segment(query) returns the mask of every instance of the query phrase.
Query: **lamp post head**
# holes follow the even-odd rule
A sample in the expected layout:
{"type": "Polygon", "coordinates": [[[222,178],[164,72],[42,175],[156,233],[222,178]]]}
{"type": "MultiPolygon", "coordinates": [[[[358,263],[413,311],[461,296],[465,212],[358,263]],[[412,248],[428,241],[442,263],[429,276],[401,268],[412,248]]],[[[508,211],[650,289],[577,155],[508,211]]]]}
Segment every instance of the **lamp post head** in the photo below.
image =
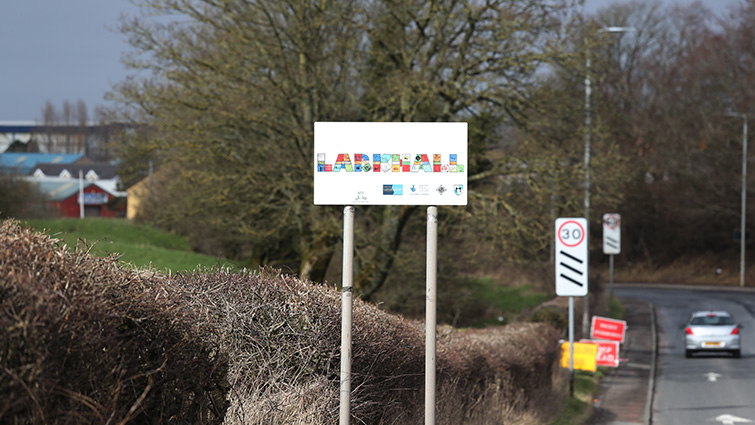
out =
{"type": "Polygon", "coordinates": [[[612,26],[611,26],[607,26],[609,27],[604,27],[599,30],[598,32],[620,33],[630,32],[634,32],[637,31],[635,27],[612,26]]]}
{"type": "Polygon", "coordinates": [[[728,111],[724,113],[725,116],[732,117],[736,117],[740,118],[747,119],[747,114],[730,111],[728,111]]]}

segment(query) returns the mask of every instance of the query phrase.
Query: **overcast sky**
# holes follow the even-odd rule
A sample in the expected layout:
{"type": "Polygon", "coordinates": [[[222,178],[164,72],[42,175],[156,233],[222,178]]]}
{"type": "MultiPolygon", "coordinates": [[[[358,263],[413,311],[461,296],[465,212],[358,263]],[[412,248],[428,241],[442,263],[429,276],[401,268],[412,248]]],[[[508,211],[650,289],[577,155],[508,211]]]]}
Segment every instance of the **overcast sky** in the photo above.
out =
{"type": "MultiPolygon", "coordinates": [[[[96,105],[107,105],[103,97],[112,85],[125,79],[128,73],[120,61],[122,52],[130,50],[125,37],[114,29],[122,12],[133,16],[139,9],[127,0],[4,0],[2,6],[0,27],[0,121],[41,121],[43,107],[48,100],[60,110],[64,101],[68,100],[75,104],[80,98],[86,103],[91,118],[96,105]]],[[[586,0],[585,11],[591,13],[620,0],[586,0]]],[[[702,0],[704,4],[718,13],[728,5],[741,0],[702,0]]],[[[664,0],[664,3],[688,4],[693,0],[664,0]]]]}

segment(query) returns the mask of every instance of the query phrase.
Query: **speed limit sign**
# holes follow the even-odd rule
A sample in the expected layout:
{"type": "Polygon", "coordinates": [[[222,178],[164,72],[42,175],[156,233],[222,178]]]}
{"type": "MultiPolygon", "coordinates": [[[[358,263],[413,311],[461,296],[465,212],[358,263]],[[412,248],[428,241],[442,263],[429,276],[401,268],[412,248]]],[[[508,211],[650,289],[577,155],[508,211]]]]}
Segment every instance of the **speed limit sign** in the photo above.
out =
{"type": "Polygon", "coordinates": [[[621,250],[621,216],[618,214],[603,214],[603,248],[604,254],[611,255],[620,254],[621,250]]]}
{"type": "Polygon", "coordinates": [[[555,222],[555,269],[556,295],[561,296],[586,296],[588,292],[588,227],[586,218],[558,218],[555,222]]]}

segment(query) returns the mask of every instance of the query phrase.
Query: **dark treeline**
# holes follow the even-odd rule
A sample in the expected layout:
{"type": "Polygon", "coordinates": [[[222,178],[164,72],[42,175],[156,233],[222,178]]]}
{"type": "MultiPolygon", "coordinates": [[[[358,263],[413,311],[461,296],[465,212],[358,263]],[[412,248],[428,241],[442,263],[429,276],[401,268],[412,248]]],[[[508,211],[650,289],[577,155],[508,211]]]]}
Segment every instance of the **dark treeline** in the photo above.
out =
{"type": "MultiPolygon", "coordinates": [[[[120,25],[134,49],[128,63],[143,76],[123,82],[112,95],[120,105],[109,118],[136,124],[117,141],[126,185],[146,177],[153,163],[152,194],[140,218],[190,236],[197,249],[258,264],[288,267],[304,278],[320,281],[339,275],[343,208],[312,205],[313,123],[317,121],[465,121],[469,123],[469,206],[441,208],[441,281],[495,273],[502,263],[521,267],[548,263],[554,217],[584,215],[585,140],[588,130],[591,144],[591,222],[594,252],[599,252],[602,213],[619,211],[624,219],[622,261],[664,264],[685,256],[736,252],[740,202],[742,119],[726,115],[729,110],[745,115],[749,111],[755,44],[755,1],[741,1],[723,16],[714,16],[700,4],[678,7],[639,1],[618,4],[583,17],[579,0],[393,1],[340,0],[321,2],[146,0],[146,8],[173,18],[126,17],[120,25]],[[591,80],[591,126],[586,126],[585,76],[591,80]],[[632,32],[613,33],[603,30],[609,26],[634,27],[632,32]]],[[[389,206],[357,209],[356,288],[368,300],[382,288],[424,281],[424,208],[389,206]]]]}

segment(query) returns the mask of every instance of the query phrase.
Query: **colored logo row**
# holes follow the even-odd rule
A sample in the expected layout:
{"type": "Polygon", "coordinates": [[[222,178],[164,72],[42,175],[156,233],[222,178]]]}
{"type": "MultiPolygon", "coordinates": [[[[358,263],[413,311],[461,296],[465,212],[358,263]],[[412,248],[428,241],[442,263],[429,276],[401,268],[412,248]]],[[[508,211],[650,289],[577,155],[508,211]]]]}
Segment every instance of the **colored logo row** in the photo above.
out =
{"type": "MultiPolygon", "coordinates": [[[[404,195],[403,184],[383,184],[383,195],[404,195]]],[[[410,185],[410,195],[429,195],[429,185],[410,185]]],[[[453,193],[460,197],[463,193],[463,184],[458,184],[453,186],[453,193]]],[[[434,190],[442,196],[450,190],[443,185],[440,185],[434,190]]]]}

